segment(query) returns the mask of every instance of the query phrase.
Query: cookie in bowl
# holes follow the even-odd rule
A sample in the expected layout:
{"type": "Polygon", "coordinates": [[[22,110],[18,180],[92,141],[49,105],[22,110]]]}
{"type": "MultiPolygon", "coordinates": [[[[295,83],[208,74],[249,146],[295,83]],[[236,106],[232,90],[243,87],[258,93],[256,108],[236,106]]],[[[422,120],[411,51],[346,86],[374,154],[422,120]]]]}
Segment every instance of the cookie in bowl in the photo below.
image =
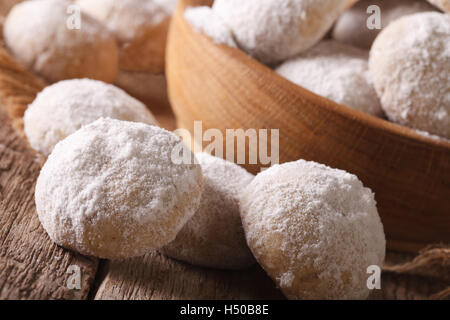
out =
{"type": "Polygon", "coordinates": [[[82,28],[69,28],[67,24],[68,18],[67,10],[73,3],[68,0],[39,0],[37,1],[25,1],[14,6],[8,15],[4,24],[3,33],[5,44],[17,60],[27,68],[51,82],[75,78],[89,78],[109,82],[115,81],[118,71],[118,47],[113,35],[97,21],[85,15],[81,15],[82,28]]]}

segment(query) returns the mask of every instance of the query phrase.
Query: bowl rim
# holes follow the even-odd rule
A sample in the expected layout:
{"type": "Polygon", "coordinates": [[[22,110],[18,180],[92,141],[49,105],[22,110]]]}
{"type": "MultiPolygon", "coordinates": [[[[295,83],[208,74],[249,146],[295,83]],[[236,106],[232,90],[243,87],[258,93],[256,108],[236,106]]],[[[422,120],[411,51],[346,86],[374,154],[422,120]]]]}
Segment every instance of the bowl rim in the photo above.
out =
{"type": "Polygon", "coordinates": [[[328,111],[338,113],[349,120],[355,121],[382,131],[386,131],[393,135],[437,147],[443,148],[450,151],[450,139],[429,133],[431,136],[429,137],[416,131],[416,129],[401,125],[379,117],[374,116],[338,103],[325,97],[319,95],[307,89],[292,82],[278,74],[274,70],[255,59],[239,48],[234,48],[224,44],[217,44],[209,37],[202,33],[195,30],[187,21],[182,14],[187,7],[193,7],[201,5],[207,5],[213,1],[210,0],[179,0],[177,10],[174,15],[180,15],[185,26],[190,30],[191,36],[200,37],[209,42],[210,45],[217,47],[220,51],[231,59],[237,59],[246,66],[256,71],[261,74],[265,74],[283,87],[288,87],[290,90],[300,92],[303,96],[306,93],[314,96],[320,99],[325,99],[326,102],[320,106],[328,111]]]}

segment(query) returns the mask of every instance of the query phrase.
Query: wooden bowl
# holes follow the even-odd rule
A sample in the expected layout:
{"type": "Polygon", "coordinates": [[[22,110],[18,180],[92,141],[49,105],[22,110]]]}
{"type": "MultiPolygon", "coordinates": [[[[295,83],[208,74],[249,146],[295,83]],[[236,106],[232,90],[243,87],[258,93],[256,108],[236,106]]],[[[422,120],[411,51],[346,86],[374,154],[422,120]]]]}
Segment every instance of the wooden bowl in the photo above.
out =
{"type": "MultiPolygon", "coordinates": [[[[239,50],[216,44],[209,38],[193,30],[183,17],[183,12],[187,6],[207,4],[212,1],[190,0],[181,0],[171,24],[169,35],[166,71],[169,85],[169,96],[177,118],[178,126],[193,131],[193,120],[202,120],[203,131],[212,128],[219,129],[224,135],[226,129],[280,129],[280,163],[302,159],[315,161],[356,174],[363,182],[375,192],[379,210],[384,226],[389,248],[410,251],[415,251],[431,243],[443,242],[450,243],[450,143],[443,141],[436,141],[418,134],[413,130],[361,113],[318,96],[290,82],[239,50]]],[[[254,173],[259,170],[259,165],[245,166],[254,173]]]]}

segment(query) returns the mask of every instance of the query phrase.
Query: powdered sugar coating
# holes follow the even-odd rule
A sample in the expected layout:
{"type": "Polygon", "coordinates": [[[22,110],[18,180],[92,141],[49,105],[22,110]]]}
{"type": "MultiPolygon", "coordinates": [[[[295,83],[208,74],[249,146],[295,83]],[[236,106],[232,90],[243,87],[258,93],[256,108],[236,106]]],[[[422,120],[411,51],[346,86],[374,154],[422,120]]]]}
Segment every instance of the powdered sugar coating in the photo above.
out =
{"type": "Polygon", "coordinates": [[[445,12],[450,13],[450,0],[429,0],[427,1],[439,8],[445,12]]]}
{"type": "Polygon", "coordinates": [[[162,8],[170,15],[175,11],[178,1],[179,0],[151,0],[162,8]]]}
{"type": "Polygon", "coordinates": [[[192,25],[195,30],[204,34],[209,37],[217,44],[225,44],[231,47],[237,47],[231,30],[225,23],[210,7],[204,6],[200,6],[198,7],[193,7],[187,8],[184,14],[185,19],[192,25]]]}
{"type": "Polygon", "coordinates": [[[202,178],[200,166],[196,164],[174,164],[171,157],[172,149],[181,142],[174,134],[158,127],[142,124],[109,119],[101,119],[84,127],[57,144],[54,150],[43,167],[37,182],[35,194],[36,206],[40,221],[52,240],[62,246],[89,255],[111,259],[117,259],[138,256],[159,248],[173,240],[178,232],[198,208],[202,186],[202,178]]]}
{"type": "Polygon", "coordinates": [[[239,47],[262,62],[268,64],[276,63],[292,57],[308,49],[318,42],[326,33],[333,23],[344,9],[347,1],[343,0],[287,0],[283,1],[275,0],[215,0],[212,8],[215,13],[220,16],[231,29],[239,47]]]}
{"type": "Polygon", "coordinates": [[[118,48],[113,36],[96,21],[85,15],[81,15],[81,29],[69,29],[68,24],[69,18],[68,9],[73,2],[66,0],[34,0],[20,3],[13,7],[7,18],[4,28],[4,39],[7,46],[18,60],[26,67],[41,75],[52,82],[74,78],[89,78],[101,80],[107,82],[113,82],[117,76],[118,68],[118,48]]]}
{"type": "Polygon", "coordinates": [[[82,10],[103,23],[116,35],[120,42],[127,42],[133,39],[143,26],[153,26],[160,23],[171,15],[167,8],[160,5],[159,1],[149,0],[94,0],[76,0],[76,3],[80,6],[82,10]]]}
{"type": "Polygon", "coordinates": [[[195,265],[224,269],[242,269],[251,266],[255,261],[246,243],[239,210],[239,198],[244,189],[252,180],[254,176],[235,164],[205,153],[197,153],[196,157],[201,167],[204,180],[204,186],[199,209],[178,234],[175,240],[163,248],[162,252],[174,258],[185,261],[195,265]]]}
{"type": "Polygon", "coordinates": [[[384,28],[390,23],[403,16],[420,12],[435,11],[434,7],[422,0],[396,0],[392,1],[378,0],[360,0],[351,8],[342,14],[336,22],[332,34],[334,39],[340,42],[350,45],[369,50],[373,42],[382,29],[369,29],[367,26],[368,20],[372,14],[367,13],[367,9],[374,4],[380,8],[381,20],[381,27],[384,28]]]}
{"type": "Polygon", "coordinates": [[[374,265],[382,266],[385,254],[385,238],[383,228],[377,211],[373,193],[361,183],[357,177],[344,171],[330,168],[320,164],[301,160],[280,165],[276,165],[256,176],[244,193],[241,199],[241,214],[248,244],[258,261],[289,299],[365,299],[369,293],[367,286],[367,267],[374,265]]]}
{"type": "Polygon", "coordinates": [[[428,132],[420,130],[415,129],[414,131],[420,135],[427,138],[431,139],[435,141],[442,142],[450,142],[450,139],[449,139],[439,136],[431,134],[428,132]]]}
{"type": "Polygon", "coordinates": [[[281,64],[276,70],[276,72],[293,82],[317,94],[354,109],[380,117],[383,113],[380,102],[369,76],[368,67],[368,52],[354,47],[348,46],[331,40],[321,42],[313,48],[302,54],[281,64]]]}
{"type": "Polygon", "coordinates": [[[384,110],[390,120],[409,127],[445,137],[450,139],[450,15],[436,12],[428,12],[407,16],[395,21],[382,31],[375,41],[371,50],[369,62],[369,69],[384,110]],[[414,33],[410,30],[414,25],[414,33]]]}
{"type": "Polygon", "coordinates": [[[50,154],[56,144],[85,125],[91,123],[100,118],[105,117],[121,120],[146,123],[152,125],[157,125],[157,122],[146,106],[117,87],[99,81],[87,79],[76,79],[62,81],[45,88],[27,109],[24,116],[24,131],[32,148],[46,155],[50,154]]]}

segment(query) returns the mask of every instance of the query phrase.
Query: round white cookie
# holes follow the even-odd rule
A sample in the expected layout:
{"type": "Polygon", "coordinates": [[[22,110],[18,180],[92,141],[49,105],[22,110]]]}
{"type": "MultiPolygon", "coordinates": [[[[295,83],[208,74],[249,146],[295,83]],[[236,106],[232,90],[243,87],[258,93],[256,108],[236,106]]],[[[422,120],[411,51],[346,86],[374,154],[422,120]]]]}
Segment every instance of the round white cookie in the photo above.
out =
{"type": "Polygon", "coordinates": [[[91,123],[100,118],[105,117],[121,120],[146,123],[152,125],[157,125],[157,121],[143,103],[130,96],[122,90],[112,85],[99,81],[87,79],[76,79],[62,81],[45,88],[28,107],[24,116],[24,131],[32,148],[46,155],[50,154],[56,144],[85,125],[91,123]]]}
{"type": "Polygon", "coordinates": [[[228,26],[222,19],[222,18],[213,11],[211,7],[205,6],[200,6],[196,7],[188,7],[184,13],[184,17],[189,24],[198,32],[202,33],[210,38],[217,44],[224,44],[230,47],[237,47],[236,43],[231,30],[228,26]]]}
{"type": "Polygon", "coordinates": [[[177,135],[160,128],[144,124],[108,119],[100,119],[84,127],[57,144],[44,166],[37,181],[35,194],[36,208],[42,225],[52,240],[59,245],[86,255],[90,255],[108,259],[118,259],[139,256],[161,247],[172,241],[180,230],[199,207],[202,185],[201,167],[197,164],[176,164],[173,160],[173,151],[181,142],[177,135]]]}
{"type": "Polygon", "coordinates": [[[380,102],[369,75],[368,66],[368,51],[353,47],[330,40],[321,42],[313,48],[302,54],[281,64],[276,70],[276,72],[291,81],[317,94],[354,109],[380,117],[383,113],[380,102]]]}
{"type": "Polygon", "coordinates": [[[281,3],[277,0],[215,0],[212,9],[231,29],[238,46],[252,56],[266,64],[273,64],[290,58],[310,48],[322,38],[345,8],[347,0],[286,0],[281,3]]]}
{"type": "Polygon", "coordinates": [[[248,244],[257,260],[289,299],[365,299],[369,294],[367,283],[367,267],[374,265],[381,267],[385,256],[385,237],[373,194],[370,189],[364,187],[357,177],[344,171],[330,168],[316,163],[301,160],[280,165],[276,165],[257,175],[247,188],[241,199],[241,214],[248,244]]]}
{"type": "Polygon", "coordinates": [[[371,50],[369,64],[369,69],[384,110],[389,119],[394,122],[450,139],[450,15],[437,12],[428,12],[407,16],[395,21],[382,31],[375,41],[371,50]]]}
{"type": "Polygon", "coordinates": [[[53,82],[66,79],[79,78],[90,78],[110,82],[114,81],[118,72],[118,47],[114,38],[100,23],[85,15],[81,15],[81,24],[79,29],[74,29],[70,23],[68,11],[73,2],[66,0],[34,0],[20,3],[13,7],[6,20],[3,31],[5,43],[16,59],[26,67],[53,82]]]}
{"type": "Polygon", "coordinates": [[[161,250],[165,254],[176,259],[182,260],[192,264],[207,267],[225,269],[244,269],[255,263],[253,256],[246,243],[239,210],[239,198],[244,189],[252,180],[254,176],[235,164],[205,153],[197,153],[196,157],[201,167],[204,180],[204,186],[199,209],[181,230],[175,240],[161,250]]]}

